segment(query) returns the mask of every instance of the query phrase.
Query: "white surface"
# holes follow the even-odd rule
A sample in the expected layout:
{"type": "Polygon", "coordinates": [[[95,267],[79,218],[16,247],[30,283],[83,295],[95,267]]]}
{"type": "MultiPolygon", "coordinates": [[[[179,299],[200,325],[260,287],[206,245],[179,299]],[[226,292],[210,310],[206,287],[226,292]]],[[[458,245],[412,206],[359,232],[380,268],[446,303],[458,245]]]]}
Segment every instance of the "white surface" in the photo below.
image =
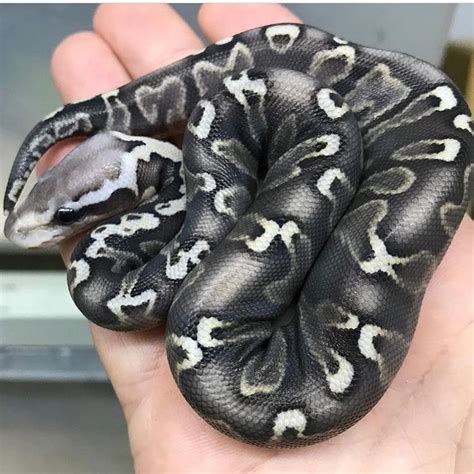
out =
{"type": "Polygon", "coordinates": [[[92,345],[88,322],[73,303],[67,288],[65,271],[1,271],[0,276],[0,345],[33,345],[88,346],[92,345]]]}
{"type": "Polygon", "coordinates": [[[3,271],[0,275],[0,319],[19,318],[34,319],[82,319],[83,317],[72,301],[67,289],[65,272],[57,271],[31,271],[26,272],[18,271],[3,271]]]}
{"type": "Polygon", "coordinates": [[[120,407],[111,387],[105,384],[62,384],[0,383],[0,474],[129,474],[134,472],[128,444],[126,427],[120,407]]]}
{"type": "Polygon", "coordinates": [[[449,38],[453,40],[470,41],[474,41],[474,3],[465,3],[463,4],[458,4],[455,10],[449,34],[449,38]]]}

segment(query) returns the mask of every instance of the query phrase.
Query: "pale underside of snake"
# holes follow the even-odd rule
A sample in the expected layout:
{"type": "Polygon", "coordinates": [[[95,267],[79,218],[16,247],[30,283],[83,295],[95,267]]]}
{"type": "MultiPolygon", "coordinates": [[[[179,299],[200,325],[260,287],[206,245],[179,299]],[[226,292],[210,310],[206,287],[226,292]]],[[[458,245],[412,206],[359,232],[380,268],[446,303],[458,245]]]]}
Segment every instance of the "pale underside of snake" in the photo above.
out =
{"type": "Polygon", "coordinates": [[[113,330],[148,329],[166,321],[168,359],[176,381],[191,406],[214,427],[236,438],[263,446],[298,446],[324,440],[350,427],[370,410],[385,392],[405,357],[413,334],[424,290],[460,222],[468,202],[474,145],[470,111],[458,90],[444,74],[431,65],[406,55],[363,47],[310,27],[297,24],[279,24],[253,30],[222,40],[200,52],[113,91],[57,110],[40,122],[26,138],[13,165],[5,196],[6,236],[19,245],[32,247],[56,243],[77,232],[89,229],[75,250],[68,268],[68,284],[74,302],[92,322],[113,330]],[[14,207],[29,175],[44,152],[63,138],[91,136],[42,177],[25,201],[14,207]],[[156,139],[181,131],[186,123],[182,151],[174,144],[156,139]]]}

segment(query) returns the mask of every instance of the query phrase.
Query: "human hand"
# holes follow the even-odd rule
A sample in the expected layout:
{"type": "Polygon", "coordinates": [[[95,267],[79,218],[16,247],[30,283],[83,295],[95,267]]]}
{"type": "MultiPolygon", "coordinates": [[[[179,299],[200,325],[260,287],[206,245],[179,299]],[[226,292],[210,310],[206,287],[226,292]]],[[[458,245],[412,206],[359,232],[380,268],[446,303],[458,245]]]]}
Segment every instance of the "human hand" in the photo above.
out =
{"type": "MultiPolygon", "coordinates": [[[[211,428],[189,407],[176,386],[167,363],[162,329],[136,333],[115,333],[92,325],[92,332],[99,354],[122,405],[128,426],[131,449],[137,473],[190,472],[405,472],[468,472],[472,467],[469,449],[472,444],[474,418],[472,408],[472,300],[469,296],[472,285],[472,271],[468,265],[471,254],[473,223],[466,218],[428,288],[421,311],[420,322],[407,358],[391,387],[373,410],[355,426],[333,439],[310,447],[293,450],[275,450],[253,447],[231,439],[211,428]]],[[[94,18],[94,31],[78,33],[64,40],[52,58],[52,77],[66,102],[75,101],[113,89],[202,48],[200,40],[169,5],[114,5],[100,6],[94,18]]],[[[211,42],[250,28],[271,23],[300,21],[283,7],[272,5],[213,5],[202,6],[199,16],[200,29],[211,42]]],[[[40,161],[39,172],[43,171],[63,157],[78,141],[69,139],[69,143],[56,146],[40,161]]],[[[77,239],[62,246],[62,254],[67,262],[77,239]]]]}

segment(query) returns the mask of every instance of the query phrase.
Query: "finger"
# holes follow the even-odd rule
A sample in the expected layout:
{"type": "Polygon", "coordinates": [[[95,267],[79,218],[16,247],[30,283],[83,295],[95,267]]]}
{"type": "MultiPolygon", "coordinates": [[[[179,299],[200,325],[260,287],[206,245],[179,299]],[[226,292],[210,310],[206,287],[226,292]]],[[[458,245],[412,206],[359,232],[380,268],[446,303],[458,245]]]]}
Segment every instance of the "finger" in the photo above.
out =
{"type": "MultiPolygon", "coordinates": [[[[127,73],[106,43],[97,34],[90,32],[80,32],[65,39],[56,49],[51,60],[51,69],[53,80],[63,99],[67,102],[80,100],[115,88],[131,80],[127,73]]],[[[38,173],[42,172],[59,161],[79,143],[81,139],[73,139],[62,142],[51,148],[38,163],[38,173]]],[[[63,258],[67,261],[79,237],[75,237],[61,245],[61,251],[63,258]]]]}
{"type": "MultiPolygon", "coordinates": [[[[71,35],[62,41],[53,54],[51,62],[51,71],[53,80],[60,94],[65,102],[78,101],[115,88],[129,81],[129,76],[106,43],[97,35],[91,32],[81,32],[71,35]]],[[[73,148],[79,143],[79,138],[64,141],[51,148],[38,163],[37,173],[41,174],[59,161],[73,148]]]]}
{"type": "Polygon", "coordinates": [[[129,81],[130,77],[105,41],[98,35],[92,32],[80,32],[66,38],[56,49],[53,55],[51,63],[52,76],[56,86],[65,101],[76,101],[87,98],[117,87],[129,81]]]}
{"type": "Polygon", "coordinates": [[[93,22],[95,31],[108,43],[129,73],[134,77],[138,77],[184,57],[203,47],[202,42],[189,26],[172,7],[165,4],[141,4],[137,5],[117,4],[104,4],[97,9],[93,22]]]}
{"type": "Polygon", "coordinates": [[[278,4],[204,4],[200,9],[198,16],[198,22],[201,30],[210,41],[214,42],[228,36],[250,29],[274,23],[301,23],[300,19],[286,8],[278,4]]]}

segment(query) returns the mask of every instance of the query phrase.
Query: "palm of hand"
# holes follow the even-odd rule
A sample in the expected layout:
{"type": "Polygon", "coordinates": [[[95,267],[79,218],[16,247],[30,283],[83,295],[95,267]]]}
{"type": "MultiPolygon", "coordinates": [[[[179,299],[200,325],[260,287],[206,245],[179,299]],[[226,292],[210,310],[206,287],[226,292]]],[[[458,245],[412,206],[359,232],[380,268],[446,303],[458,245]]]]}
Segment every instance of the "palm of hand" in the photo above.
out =
{"type": "MultiPolygon", "coordinates": [[[[93,326],[92,331],[98,351],[123,407],[129,430],[131,448],[137,472],[417,472],[468,472],[473,467],[469,447],[472,443],[474,417],[472,413],[473,392],[469,381],[472,376],[472,299],[469,305],[469,290],[472,285],[472,271],[466,279],[461,262],[471,255],[473,223],[465,218],[452,244],[429,286],[422,306],[419,324],[407,358],[394,382],[378,405],[363,419],[348,431],[324,443],[295,450],[273,450],[244,445],[215,431],[196,415],[183,399],[171,375],[166,359],[162,329],[134,334],[115,333],[93,326]]],[[[56,50],[52,63],[53,78],[66,101],[76,100],[108,90],[201,48],[203,44],[168,5],[129,6],[125,5],[108,5],[99,8],[94,20],[94,33],[79,33],[68,38],[56,50]],[[94,71],[89,76],[83,71],[94,71]]],[[[269,23],[299,20],[285,9],[274,5],[207,5],[200,10],[199,21],[203,33],[212,41],[249,28],[269,23]]],[[[72,144],[56,146],[40,163],[43,170],[59,160],[72,144]]],[[[61,248],[66,261],[74,243],[70,242],[61,248]]]]}

